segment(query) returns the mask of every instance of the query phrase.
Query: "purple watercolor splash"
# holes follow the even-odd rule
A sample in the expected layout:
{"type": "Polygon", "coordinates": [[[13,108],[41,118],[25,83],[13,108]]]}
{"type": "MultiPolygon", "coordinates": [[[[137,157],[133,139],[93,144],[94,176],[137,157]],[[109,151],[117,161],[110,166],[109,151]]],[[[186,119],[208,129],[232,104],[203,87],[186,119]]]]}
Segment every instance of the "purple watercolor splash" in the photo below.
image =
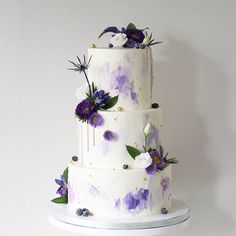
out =
{"type": "Polygon", "coordinates": [[[116,200],[115,203],[115,208],[118,209],[120,208],[121,202],[120,198],[116,200]]]}
{"type": "Polygon", "coordinates": [[[147,144],[148,146],[152,146],[152,143],[154,143],[156,149],[157,149],[160,143],[159,142],[159,131],[156,126],[155,127],[152,123],[151,125],[151,132],[147,139],[147,144]]]}
{"type": "Polygon", "coordinates": [[[128,73],[120,66],[118,66],[118,68],[112,72],[112,77],[113,79],[111,81],[111,89],[113,89],[118,90],[118,91],[126,96],[130,96],[131,100],[136,104],[138,104],[137,95],[130,83],[128,73]]]}
{"type": "Polygon", "coordinates": [[[141,211],[147,208],[148,197],[149,195],[149,191],[150,190],[141,188],[135,193],[130,192],[124,197],[123,201],[127,210],[131,211],[138,210],[136,211],[141,211]]]}
{"type": "Polygon", "coordinates": [[[164,177],[162,177],[160,184],[162,188],[162,192],[163,196],[163,198],[165,193],[169,188],[170,182],[170,178],[166,176],[164,177]]]}
{"type": "Polygon", "coordinates": [[[101,195],[100,194],[100,190],[96,187],[94,185],[90,185],[89,189],[89,193],[94,197],[101,195]]]}
{"type": "Polygon", "coordinates": [[[69,182],[68,185],[68,202],[73,203],[75,203],[75,197],[76,193],[75,195],[75,189],[73,185],[69,182]]]}

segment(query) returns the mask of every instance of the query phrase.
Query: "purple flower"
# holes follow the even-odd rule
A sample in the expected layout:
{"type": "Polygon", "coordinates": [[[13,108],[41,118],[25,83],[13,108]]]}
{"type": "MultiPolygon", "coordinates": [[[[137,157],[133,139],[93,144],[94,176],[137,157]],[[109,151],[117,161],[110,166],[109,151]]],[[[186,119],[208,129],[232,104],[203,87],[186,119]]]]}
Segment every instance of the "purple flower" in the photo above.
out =
{"type": "Polygon", "coordinates": [[[106,131],[105,131],[103,135],[104,139],[108,141],[112,141],[114,137],[114,135],[112,131],[108,130],[106,131]]]}
{"type": "Polygon", "coordinates": [[[128,39],[132,39],[137,42],[139,43],[143,43],[142,42],[145,37],[142,30],[137,29],[133,28],[134,29],[127,29],[126,32],[128,39]]]}
{"type": "Polygon", "coordinates": [[[128,48],[133,48],[138,46],[138,43],[134,40],[130,38],[129,38],[125,45],[124,46],[128,48]]]}
{"type": "Polygon", "coordinates": [[[81,72],[85,72],[89,67],[91,59],[91,55],[88,61],[87,62],[86,58],[84,54],[83,61],[77,56],[78,62],[78,63],[73,62],[69,60],[69,62],[75,67],[71,69],[68,70],[72,70],[77,71],[81,73],[81,72]]]}
{"type": "Polygon", "coordinates": [[[62,196],[67,196],[68,192],[67,184],[65,179],[63,175],[62,174],[61,179],[55,179],[55,182],[60,186],[57,191],[57,194],[60,194],[62,196]]]}
{"type": "Polygon", "coordinates": [[[94,99],[96,104],[101,108],[105,106],[105,102],[110,99],[109,93],[105,93],[105,91],[103,90],[99,90],[101,91],[96,90],[93,94],[93,99],[94,99]]]}
{"type": "Polygon", "coordinates": [[[75,112],[76,116],[80,119],[84,121],[88,120],[93,113],[94,113],[95,109],[95,107],[93,103],[88,99],[86,99],[84,100],[77,105],[75,112]]]}
{"type": "Polygon", "coordinates": [[[148,175],[152,175],[156,173],[157,171],[157,165],[155,161],[153,161],[151,165],[146,168],[145,167],[146,172],[148,175]]]}
{"type": "Polygon", "coordinates": [[[95,112],[90,116],[88,121],[90,125],[96,128],[97,126],[101,126],[103,122],[103,119],[101,115],[96,112],[95,112]]]}
{"type": "Polygon", "coordinates": [[[162,170],[165,168],[165,162],[163,158],[160,153],[156,150],[155,149],[151,151],[150,154],[150,155],[155,163],[157,164],[157,169],[162,170]]]}

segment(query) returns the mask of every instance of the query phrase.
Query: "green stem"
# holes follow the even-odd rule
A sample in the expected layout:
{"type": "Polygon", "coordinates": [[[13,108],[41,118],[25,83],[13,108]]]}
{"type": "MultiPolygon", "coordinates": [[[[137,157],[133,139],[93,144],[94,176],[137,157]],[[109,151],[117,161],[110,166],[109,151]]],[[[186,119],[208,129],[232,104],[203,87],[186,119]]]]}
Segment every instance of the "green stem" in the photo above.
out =
{"type": "Polygon", "coordinates": [[[84,73],[87,83],[88,83],[89,91],[90,96],[92,96],[92,92],[90,83],[87,75],[85,71],[82,72],[84,73]]]}
{"type": "Polygon", "coordinates": [[[145,136],[145,150],[146,148],[145,153],[147,149],[147,136],[145,136]]]}

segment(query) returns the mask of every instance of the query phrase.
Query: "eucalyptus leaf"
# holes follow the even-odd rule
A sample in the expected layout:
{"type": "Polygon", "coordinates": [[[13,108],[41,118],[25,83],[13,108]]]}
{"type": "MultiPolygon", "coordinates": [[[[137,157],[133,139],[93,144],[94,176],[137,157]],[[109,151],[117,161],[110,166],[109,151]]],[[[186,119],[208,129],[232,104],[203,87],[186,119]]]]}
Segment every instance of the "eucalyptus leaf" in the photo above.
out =
{"type": "Polygon", "coordinates": [[[67,204],[68,202],[68,197],[66,196],[62,197],[54,198],[55,199],[51,200],[53,203],[62,204],[67,204]]]}
{"type": "Polygon", "coordinates": [[[127,145],[126,144],[126,148],[128,152],[134,160],[136,156],[140,155],[141,152],[137,149],[131,146],[127,145]]]}
{"type": "Polygon", "coordinates": [[[64,170],[63,175],[64,179],[65,178],[66,183],[68,183],[68,167],[64,170]]]}
{"type": "Polygon", "coordinates": [[[136,29],[136,27],[133,23],[129,23],[126,29],[136,29]]]}
{"type": "Polygon", "coordinates": [[[116,96],[111,98],[105,102],[103,103],[106,105],[102,108],[106,110],[112,108],[115,104],[116,106],[116,104],[118,100],[118,95],[116,96]]]}

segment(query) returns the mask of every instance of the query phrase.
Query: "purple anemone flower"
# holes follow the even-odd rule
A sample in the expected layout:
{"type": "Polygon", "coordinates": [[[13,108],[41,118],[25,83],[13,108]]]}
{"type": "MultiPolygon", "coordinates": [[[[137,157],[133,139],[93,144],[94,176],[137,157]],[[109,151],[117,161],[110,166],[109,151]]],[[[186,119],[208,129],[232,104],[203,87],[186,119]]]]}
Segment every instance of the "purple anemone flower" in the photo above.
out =
{"type": "Polygon", "coordinates": [[[77,117],[84,121],[89,119],[90,116],[94,113],[95,109],[95,107],[93,103],[88,99],[86,99],[84,100],[78,104],[76,108],[75,113],[77,117]]]}
{"type": "Polygon", "coordinates": [[[62,196],[67,196],[68,192],[67,184],[65,179],[63,175],[62,174],[61,179],[55,179],[55,182],[60,186],[57,191],[57,194],[60,194],[62,196]]]}
{"type": "Polygon", "coordinates": [[[157,171],[157,164],[154,160],[151,165],[146,168],[145,167],[146,172],[148,175],[152,175],[156,173],[157,171]]]}
{"type": "Polygon", "coordinates": [[[88,121],[90,125],[96,128],[97,126],[101,126],[103,122],[103,119],[101,115],[96,112],[95,112],[89,117],[89,121],[88,121]]]}
{"type": "Polygon", "coordinates": [[[106,131],[105,131],[103,135],[104,139],[108,141],[112,141],[114,137],[114,135],[112,131],[108,130],[106,131]]]}
{"type": "Polygon", "coordinates": [[[155,163],[157,164],[157,169],[162,170],[165,168],[165,162],[163,158],[160,153],[156,150],[152,150],[150,153],[150,155],[155,163]]]}
{"type": "Polygon", "coordinates": [[[142,42],[145,37],[142,30],[136,29],[132,28],[134,29],[127,29],[126,31],[127,37],[128,39],[132,39],[137,42],[139,43],[143,43],[142,42]]]}

